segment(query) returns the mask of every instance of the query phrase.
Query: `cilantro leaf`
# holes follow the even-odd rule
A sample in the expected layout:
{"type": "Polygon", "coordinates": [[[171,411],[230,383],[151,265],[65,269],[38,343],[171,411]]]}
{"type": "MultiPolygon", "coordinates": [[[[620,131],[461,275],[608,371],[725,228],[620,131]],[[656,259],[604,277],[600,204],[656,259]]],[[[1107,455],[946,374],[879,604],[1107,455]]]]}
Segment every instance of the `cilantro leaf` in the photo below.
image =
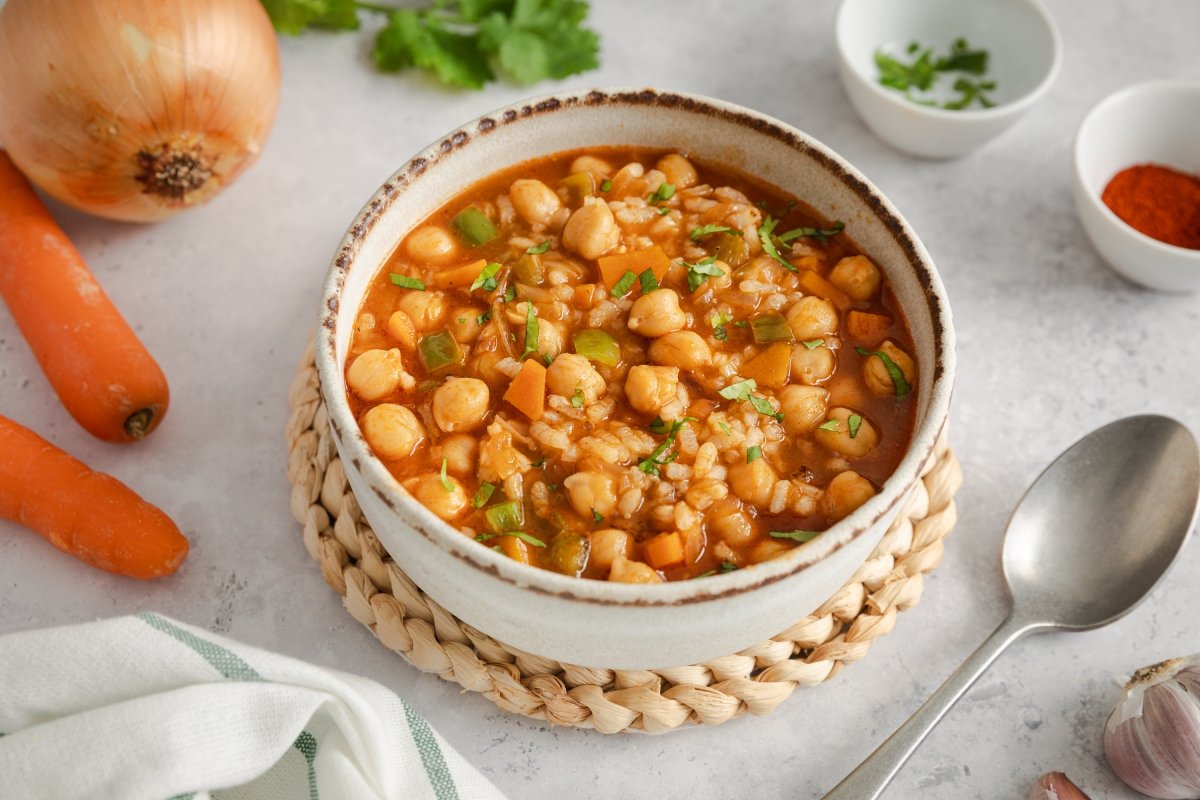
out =
{"type": "Polygon", "coordinates": [[[710,277],[720,277],[725,275],[724,271],[715,264],[716,258],[711,256],[695,264],[690,264],[686,262],[682,262],[687,271],[687,280],[690,291],[694,292],[710,277]]]}
{"type": "Polygon", "coordinates": [[[385,72],[394,72],[415,66],[432,72],[439,80],[448,85],[463,88],[478,89],[495,77],[486,54],[481,48],[478,33],[464,33],[449,29],[439,16],[411,9],[400,9],[390,13],[388,23],[377,35],[373,56],[377,68],[385,72]]]}
{"type": "Polygon", "coordinates": [[[705,236],[716,233],[728,233],[732,235],[741,236],[743,232],[734,228],[713,224],[708,224],[692,229],[689,235],[690,240],[696,241],[705,236]]]}
{"type": "Polygon", "coordinates": [[[751,397],[751,393],[758,387],[754,379],[747,379],[735,382],[719,390],[718,393],[723,398],[739,402],[747,400],[751,397]]]}
{"type": "Polygon", "coordinates": [[[778,539],[790,539],[801,543],[809,541],[819,536],[821,532],[808,531],[802,530],[794,530],[790,531],[769,531],[770,537],[778,539]]]}
{"type": "Polygon", "coordinates": [[[309,27],[332,30],[352,30],[358,28],[357,5],[353,0],[262,0],[263,5],[275,29],[286,35],[298,35],[309,27]]]}

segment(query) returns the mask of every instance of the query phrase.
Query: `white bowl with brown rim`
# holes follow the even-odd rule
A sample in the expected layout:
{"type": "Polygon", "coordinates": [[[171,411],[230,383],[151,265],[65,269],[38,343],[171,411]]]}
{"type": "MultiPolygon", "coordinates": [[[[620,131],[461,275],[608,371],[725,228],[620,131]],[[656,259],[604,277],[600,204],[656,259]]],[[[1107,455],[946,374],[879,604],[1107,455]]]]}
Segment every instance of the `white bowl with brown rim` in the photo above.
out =
{"type": "Polygon", "coordinates": [[[402,165],[367,202],[342,240],[325,283],[316,352],[322,392],[345,473],[363,511],[383,546],[423,591],[464,622],[518,649],[566,663],[620,669],[658,668],[700,662],[737,651],[770,637],[815,609],[847,581],[875,547],[920,476],[946,423],[955,369],[954,338],[948,301],[936,269],[915,233],[888,200],[855,168],[820,142],[775,119],[719,100],[654,90],[609,89],[556,95],[502,108],[449,133],[402,165]],[[700,580],[639,585],[580,579],[520,564],[462,534],[414,500],[370,450],[346,399],[345,366],[355,319],[370,284],[404,236],[453,195],[498,170],[531,159],[582,147],[625,145],[677,150],[765,181],[802,199],[827,218],[845,221],[847,234],[882,268],[904,312],[916,346],[918,411],[912,440],[897,469],[874,498],[820,536],[769,562],[700,580]]]}

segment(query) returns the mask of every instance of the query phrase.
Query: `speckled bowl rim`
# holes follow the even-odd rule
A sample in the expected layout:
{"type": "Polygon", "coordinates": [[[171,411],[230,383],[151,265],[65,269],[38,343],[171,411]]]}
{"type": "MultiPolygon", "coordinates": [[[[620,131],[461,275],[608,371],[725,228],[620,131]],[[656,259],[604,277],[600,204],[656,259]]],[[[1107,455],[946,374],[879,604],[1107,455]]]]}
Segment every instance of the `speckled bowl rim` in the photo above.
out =
{"type": "MultiPolygon", "coordinates": [[[[667,606],[717,601],[795,576],[865,533],[898,510],[931,457],[947,420],[955,370],[955,340],[948,301],[937,270],[919,238],[887,198],[848,162],[820,142],[786,123],[737,105],[702,96],[645,88],[606,88],[556,94],[507,105],[482,116],[438,139],[397,170],[364,205],[339,245],[324,284],[314,353],[330,423],[351,467],[359,470],[372,492],[394,512],[399,504],[420,523],[408,526],[478,572],[534,592],[597,605],[618,606],[667,606]],[[775,139],[815,161],[862,199],[872,214],[886,226],[924,290],[932,324],[935,358],[927,413],[915,429],[908,451],[876,496],[819,537],[774,560],[700,581],[677,581],[645,586],[577,578],[523,565],[469,539],[414,500],[370,450],[351,413],[336,352],[337,323],[343,311],[340,298],[346,275],[352,267],[362,241],[369,236],[380,216],[422,176],[470,145],[472,138],[565,109],[599,106],[639,108],[660,107],[716,117],[775,139]]],[[[357,315],[358,307],[343,312],[357,315]]],[[[371,265],[373,274],[382,264],[371,265]]]]}
{"type": "MultiPolygon", "coordinates": [[[[1172,79],[1159,79],[1134,84],[1107,95],[1087,112],[1080,124],[1073,143],[1072,158],[1075,180],[1082,189],[1081,196],[1086,197],[1088,205],[1099,212],[1114,230],[1118,230],[1128,239],[1138,242],[1156,256],[1164,255],[1191,261],[1200,267],[1200,250],[1182,247],[1158,240],[1141,232],[1117,216],[1101,199],[1105,187],[1100,185],[1098,193],[1085,179],[1082,163],[1082,141],[1085,135],[1104,137],[1104,128],[1096,128],[1096,119],[1114,106],[1127,102],[1132,98],[1152,92],[1173,91],[1177,90],[1194,94],[1200,103],[1200,80],[1172,79]]],[[[1152,159],[1148,156],[1146,160],[1133,163],[1147,163],[1152,159]]]]}
{"type": "MultiPolygon", "coordinates": [[[[1050,34],[1052,42],[1052,63],[1041,81],[1024,94],[1010,101],[1000,103],[990,108],[951,110],[923,105],[906,100],[899,93],[887,89],[855,69],[843,41],[842,32],[844,25],[849,25],[847,8],[854,2],[863,2],[867,0],[843,0],[838,9],[835,24],[835,46],[847,72],[851,74],[875,96],[881,98],[890,105],[938,120],[953,122],[964,122],[990,120],[1021,114],[1046,94],[1056,79],[1061,69],[1064,49],[1061,35],[1052,15],[1040,0],[1008,0],[1026,4],[1037,14],[1050,34]]],[[[963,7],[970,5],[964,0],[963,7]]]]}

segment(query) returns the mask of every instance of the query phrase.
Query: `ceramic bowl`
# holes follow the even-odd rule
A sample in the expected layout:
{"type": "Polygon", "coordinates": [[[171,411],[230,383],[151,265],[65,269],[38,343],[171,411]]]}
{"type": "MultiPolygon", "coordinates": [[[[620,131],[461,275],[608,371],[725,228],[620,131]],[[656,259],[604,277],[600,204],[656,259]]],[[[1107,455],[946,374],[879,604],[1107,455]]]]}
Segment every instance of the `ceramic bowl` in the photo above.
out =
{"type": "MultiPolygon", "coordinates": [[[[845,0],[838,11],[835,33],[841,79],[852,104],[869,128],[882,140],[905,153],[939,160],[968,154],[1007,130],[1049,89],[1061,65],[1061,39],[1052,18],[1038,0],[845,0]],[[988,94],[997,104],[989,109],[977,106],[954,111],[914,103],[898,91],[879,84],[875,55],[880,48],[899,55],[908,64],[912,58],[903,54],[910,41],[944,54],[959,37],[967,39],[971,47],[989,51],[988,79],[996,81],[996,89],[988,94]]],[[[934,86],[949,92],[941,99],[952,99],[957,93],[947,91],[953,82],[944,77],[934,86]]]]}
{"type": "Polygon", "coordinates": [[[1098,252],[1120,275],[1150,288],[1167,291],[1194,291],[1200,288],[1200,251],[1171,245],[1142,234],[1117,217],[1100,199],[1113,175],[1130,166],[1153,163],[1200,175],[1200,82],[1156,81],[1132,86],[1107,97],[1090,111],[1079,128],[1074,147],[1075,197],[1077,211],[1086,232],[1098,252]]]}
{"type": "Polygon", "coordinates": [[[829,598],[867,558],[919,477],[946,421],[955,363],[950,311],[942,284],[924,246],[894,207],[850,164],[816,140],[774,119],[720,101],[647,89],[595,91],[558,95],[500,109],[451,132],[406,163],[371,197],[340,244],[325,284],[316,350],[321,384],[334,438],[350,485],[382,544],[415,582],[446,609],[470,625],[519,649],[567,663],[622,669],[651,668],[694,663],[738,651],[786,628],[829,598]],[[876,497],[819,537],[776,560],[724,575],[648,586],[579,579],[519,564],[457,532],[410,497],[369,449],[349,408],[343,375],[353,324],[368,285],[404,235],[448,198],[495,171],[526,160],[566,150],[602,145],[633,145],[675,150],[756,176],[801,197],[830,219],[844,220],[848,232],[885,272],[913,331],[920,368],[917,423],[909,451],[876,497]]]}

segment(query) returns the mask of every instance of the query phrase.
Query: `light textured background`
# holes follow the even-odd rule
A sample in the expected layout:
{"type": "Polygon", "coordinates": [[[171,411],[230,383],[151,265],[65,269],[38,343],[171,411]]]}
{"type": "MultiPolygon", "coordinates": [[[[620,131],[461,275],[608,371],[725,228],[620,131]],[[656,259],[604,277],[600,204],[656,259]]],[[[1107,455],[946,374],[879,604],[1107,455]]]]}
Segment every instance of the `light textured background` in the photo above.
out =
{"type": "MultiPolygon", "coordinates": [[[[283,41],[284,95],[273,135],[260,163],[209,206],[154,226],[102,222],[56,207],[59,219],[169,375],[173,396],[168,421],[147,441],[129,448],[91,440],[60,408],[4,308],[0,308],[0,409],[100,469],[111,472],[166,509],[192,539],[193,551],[180,576],[146,585],[92,571],[12,524],[0,523],[0,633],[152,609],[266,648],[373,677],[405,696],[473,763],[513,797],[808,798],[828,789],[904,719],[1002,617],[1006,606],[997,557],[1006,515],[1042,466],[1086,431],[1122,415],[1150,411],[1172,414],[1200,430],[1200,297],[1151,294],[1121,280],[1097,259],[1072,211],[1070,151],[1075,129],[1088,107],[1119,87],[1160,76],[1200,79],[1200,2],[1185,0],[1127,3],[1050,0],[1067,49],[1059,82],[1014,130],[970,157],[947,163],[913,161],[879,143],[854,115],[837,80],[832,38],[835,3],[596,1],[591,22],[604,38],[603,69],[562,83],[562,89],[600,85],[650,85],[711,95],[764,111],[809,132],[851,160],[891,198],[919,232],[943,274],[955,314],[961,351],[952,433],[968,481],[959,496],[960,523],[921,603],[860,662],[823,687],[798,691],[771,716],[657,737],[602,737],[507,716],[481,698],[412,669],[348,616],[306,555],[289,512],[283,435],[287,389],[309,333],[328,256],[363,200],[416,150],[469,118],[532,93],[560,89],[494,86],[481,93],[445,93],[416,76],[380,76],[369,67],[369,35],[318,35],[283,41]]],[[[1133,615],[1103,631],[1026,639],[1000,660],[930,737],[885,795],[890,798],[1021,798],[1043,770],[1065,770],[1097,799],[1134,797],[1106,767],[1098,740],[1120,679],[1142,664],[1200,650],[1200,546],[1192,542],[1167,582],[1133,615]]]]}

